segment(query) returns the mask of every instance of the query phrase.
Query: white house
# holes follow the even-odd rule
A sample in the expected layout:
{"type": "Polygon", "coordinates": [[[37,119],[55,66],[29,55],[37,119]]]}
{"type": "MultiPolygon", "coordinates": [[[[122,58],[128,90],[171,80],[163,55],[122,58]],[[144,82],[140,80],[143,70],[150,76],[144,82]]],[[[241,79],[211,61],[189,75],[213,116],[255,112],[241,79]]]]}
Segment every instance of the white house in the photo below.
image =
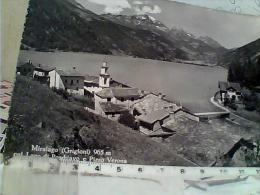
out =
{"type": "Polygon", "coordinates": [[[241,92],[241,87],[239,83],[227,82],[219,81],[218,88],[219,86],[220,94],[220,98],[222,102],[227,101],[225,100],[241,101],[242,97],[241,92]]]}
{"type": "Polygon", "coordinates": [[[44,65],[38,64],[38,66],[35,66],[34,70],[33,71],[33,78],[38,81],[42,83],[47,84],[49,87],[50,79],[49,73],[53,70],[55,70],[55,67],[44,65]]]}
{"type": "Polygon", "coordinates": [[[83,75],[77,71],[75,67],[73,69],[69,71],[57,70],[56,69],[49,72],[50,81],[49,84],[50,87],[54,87],[58,89],[63,89],[67,91],[72,94],[75,94],[84,95],[84,75],[83,75]]]}

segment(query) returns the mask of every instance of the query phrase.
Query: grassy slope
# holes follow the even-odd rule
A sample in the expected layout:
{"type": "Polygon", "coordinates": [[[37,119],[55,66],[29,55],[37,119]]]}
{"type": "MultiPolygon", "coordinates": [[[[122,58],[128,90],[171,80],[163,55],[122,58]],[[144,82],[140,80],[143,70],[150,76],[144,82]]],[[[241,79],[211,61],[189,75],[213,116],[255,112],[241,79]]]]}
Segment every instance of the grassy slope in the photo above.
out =
{"type": "Polygon", "coordinates": [[[10,122],[6,143],[5,157],[10,157],[13,152],[25,152],[30,151],[31,144],[37,144],[44,147],[47,146],[57,147],[68,146],[72,148],[78,148],[83,149],[88,147],[97,148],[111,148],[114,158],[127,159],[128,163],[145,164],[170,165],[181,165],[185,166],[192,165],[159,143],[154,142],[149,138],[142,135],[120,124],[92,114],[87,112],[77,105],[64,100],[53,92],[47,87],[23,77],[18,76],[16,82],[13,94],[12,105],[10,111],[10,122]],[[45,128],[38,127],[40,122],[44,122],[45,128]]]}

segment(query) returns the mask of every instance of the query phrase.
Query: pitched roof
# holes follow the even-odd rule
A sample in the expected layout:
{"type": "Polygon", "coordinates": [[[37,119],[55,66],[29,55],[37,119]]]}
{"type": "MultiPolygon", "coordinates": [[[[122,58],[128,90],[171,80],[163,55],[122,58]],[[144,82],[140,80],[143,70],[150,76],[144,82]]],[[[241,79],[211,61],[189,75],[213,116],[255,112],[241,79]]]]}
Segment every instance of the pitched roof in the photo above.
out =
{"type": "Polygon", "coordinates": [[[167,110],[163,109],[161,110],[157,110],[145,115],[144,114],[139,116],[137,116],[137,120],[138,119],[141,121],[151,124],[155,123],[157,121],[163,120],[165,118],[169,116],[169,112],[167,110]]]}
{"type": "Polygon", "coordinates": [[[96,95],[102,98],[111,98],[115,96],[113,94],[111,88],[105,88],[100,91],[96,93],[96,95]]]}
{"type": "Polygon", "coordinates": [[[57,70],[57,72],[60,76],[67,77],[67,76],[70,77],[84,77],[84,75],[79,72],[78,71],[73,69],[74,70],[63,71],[65,70],[57,70]]]}
{"type": "Polygon", "coordinates": [[[111,88],[113,93],[116,98],[125,98],[138,97],[140,96],[139,91],[137,88],[111,88]]]}
{"type": "Polygon", "coordinates": [[[241,91],[241,87],[239,83],[230,82],[228,88],[233,88],[238,91],[241,91]]]}
{"type": "Polygon", "coordinates": [[[175,104],[167,101],[154,94],[148,94],[139,101],[138,102],[134,104],[134,107],[138,112],[143,113],[150,113],[154,111],[155,110],[160,110],[166,108],[173,109],[173,111],[177,110],[179,107],[175,104]]]}
{"type": "Polygon", "coordinates": [[[220,90],[225,91],[227,89],[228,85],[228,83],[223,81],[219,81],[219,88],[220,90]]]}
{"type": "Polygon", "coordinates": [[[55,69],[56,68],[48,65],[43,65],[39,64],[38,66],[35,66],[35,70],[44,71],[45,72],[49,72],[55,69]]]}
{"type": "Polygon", "coordinates": [[[106,88],[96,93],[96,95],[97,95],[102,98],[110,98],[114,97],[119,98],[130,98],[134,97],[135,98],[140,97],[139,90],[136,88],[106,88]]]}
{"type": "Polygon", "coordinates": [[[230,88],[232,88],[238,91],[241,91],[241,87],[239,83],[231,82],[229,82],[219,81],[219,89],[224,91],[230,88]]]}
{"type": "Polygon", "coordinates": [[[122,105],[118,105],[110,102],[101,102],[100,105],[102,109],[105,113],[121,113],[127,111],[127,108],[126,107],[122,105]]]}

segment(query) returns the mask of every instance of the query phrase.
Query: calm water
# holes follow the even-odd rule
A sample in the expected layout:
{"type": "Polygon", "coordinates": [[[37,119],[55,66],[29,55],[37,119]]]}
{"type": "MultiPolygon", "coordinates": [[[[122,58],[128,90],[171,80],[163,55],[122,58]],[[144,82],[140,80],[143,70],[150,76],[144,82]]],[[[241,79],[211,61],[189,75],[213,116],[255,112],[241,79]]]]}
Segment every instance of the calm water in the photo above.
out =
{"type": "Polygon", "coordinates": [[[202,111],[208,111],[213,109],[209,102],[209,98],[213,96],[218,89],[218,80],[226,80],[227,74],[227,70],[220,67],[212,67],[198,66],[168,62],[145,59],[141,59],[129,57],[123,57],[100,55],[84,53],[60,52],[57,53],[45,52],[21,51],[19,58],[19,62],[24,62],[31,59],[33,63],[38,63],[56,66],[57,68],[69,69],[75,66],[81,72],[85,74],[95,75],[99,74],[101,64],[104,60],[108,62],[110,74],[112,78],[128,85],[155,92],[160,92],[166,94],[169,99],[180,101],[184,104],[191,104],[202,111]]]}

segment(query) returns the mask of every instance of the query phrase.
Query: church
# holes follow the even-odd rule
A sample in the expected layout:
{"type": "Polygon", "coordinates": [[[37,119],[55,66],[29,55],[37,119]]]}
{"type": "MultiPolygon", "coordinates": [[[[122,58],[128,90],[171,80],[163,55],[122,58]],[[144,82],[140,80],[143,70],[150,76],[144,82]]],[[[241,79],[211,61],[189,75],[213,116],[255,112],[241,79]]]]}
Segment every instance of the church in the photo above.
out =
{"type": "Polygon", "coordinates": [[[103,62],[100,72],[99,77],[95,77],[87,75],[84,82],[84,89],[90,93],[93,94],[95,102],[95,111],[101,115],[105,115],[110,118],[114,118],[118,119],[119,116],[124,112],[130,111],[132,105],[138,100],[143,97],[140,89],[132,88],[126,85],[113,80],[110,76],[108,70],[109,68],[107,62],[103,62]]]}

